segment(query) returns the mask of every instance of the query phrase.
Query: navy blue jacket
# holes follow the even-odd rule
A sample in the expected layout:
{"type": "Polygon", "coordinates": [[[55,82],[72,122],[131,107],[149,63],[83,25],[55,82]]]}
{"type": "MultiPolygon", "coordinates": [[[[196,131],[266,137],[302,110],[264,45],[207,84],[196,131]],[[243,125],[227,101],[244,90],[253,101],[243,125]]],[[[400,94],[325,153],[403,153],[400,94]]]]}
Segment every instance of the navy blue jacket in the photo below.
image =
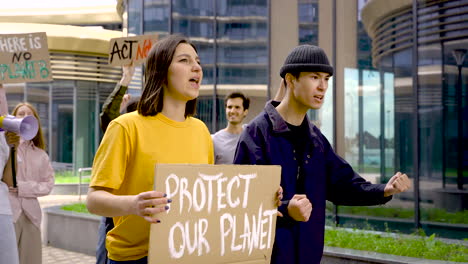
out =
{"type": "Polygon", "coordinates": [[[303,141],[304,147],[302,162],[298,163],[293,145],[288,138],[289,128],[275,108],[278,102],[267,102],[264,111],[248,124],[240,136],[234,160],[234,164],[282,165],[281,185],[283,190],[283,199],[288,200],[295,195],[297,178],[300,172],[304,182],[302,188],[313,207],[312,213],[308,222],[297,222],[288,216],[285,204],[278,209],[286,216],[277,218],[276,234],[271,263],[277,264],[308,264],[315,263],[319,264],[323,253],[325,219],[326,199],[338,205],[376,205],[388,202],[392,197],[383,197],[385,184],[371,184],[355,173],[349,164],[336,154],[323,134],[305,117],[301,126],[307,126],[309,133],[303,141]],[[302,163],[302,169],[298,168],[302,163]]]}

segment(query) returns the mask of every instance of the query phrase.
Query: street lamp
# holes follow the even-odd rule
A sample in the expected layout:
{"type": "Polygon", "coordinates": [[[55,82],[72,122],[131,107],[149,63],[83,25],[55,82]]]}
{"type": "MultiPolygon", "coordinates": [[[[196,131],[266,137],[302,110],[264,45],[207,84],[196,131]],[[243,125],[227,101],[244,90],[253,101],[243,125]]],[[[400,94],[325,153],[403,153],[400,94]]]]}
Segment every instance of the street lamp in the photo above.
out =
{"type": "Polygon", "coordinates": [[[452,50],[452,54],[456,62],[458,69],[458,77],[456,93],[457,101],[458,118],[457,122],[458,130],[458,142],[457,146],[458,150],[457,169],[457,188],[462,191],[463,187],[463,129],[463,125],[462,102],[463,104],[462,97],[463,96],[462,89],[462,68],[467,50],[465,49],[456,49],[452,50]]]}

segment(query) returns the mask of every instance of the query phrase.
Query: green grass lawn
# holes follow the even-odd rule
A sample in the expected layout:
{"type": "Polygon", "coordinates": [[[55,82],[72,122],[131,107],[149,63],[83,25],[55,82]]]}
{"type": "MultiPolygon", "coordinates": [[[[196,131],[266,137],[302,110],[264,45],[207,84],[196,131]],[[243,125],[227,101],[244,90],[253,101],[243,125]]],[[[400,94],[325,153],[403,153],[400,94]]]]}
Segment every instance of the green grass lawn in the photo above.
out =
{"type": "Polygon", "coordinates": [[[468,262],[468,247],[458,244],[449,244],[436,239],[434,235],[427,237],[419,237],[409,238],[406,236],[392,237],[388,237],[378,234],[369,233],[339,229],[330,228],[326,230],[325,237],[325,246],[335,247],[355,249],[395,255],[436,260],[462,262],[468,262]]]}
{"type": "MultiPolygon", "coordinates": [[[[357,230],[352,231],[347,229],[333,228],[327,228],[325,232],[325,245],[327,246],[369,251],[387,254],[445,261],[468,262],[468,247],[462,245],[446,243],[436,239],[434,235],[429,237],[425,236],[413,236],[409,237],[405,235],[394,237],[386,236],[379,234],[364,232],[357,230]]],[[[84,203],[76,203],[74,204],[66,205],[61,208],[64,210],[90,214],[84,203]]]]}
{"type": "MultiPolygon", "coordinates": [[[[392,207],[372,206],[374,207],[356,206],[339,206],[338,209],[339,214],[347,214],[393,218],[399,218],[410,219],[414,218],[414,209],[409,209],[392,207]]],[[[434,222],[438,222],[456,224],[468,224],[468,210],[461,211],[453,213],[437,208],[421,208],[421,219],[434,222]]],[[[332,210],[332,205],[327,203],[327,210],[332,210]]]]}
{"type": "Polygon", "coordinates": [[[90,213],[87,209],[85,204],[83,203],[76,203],[74,204],[70,204],[62,206],[61,209],[67,211],[71,211],[75,212],[84,213],[90,214],[90,213]]]}
{"type": "MultiPolygon", "coordinates": [[[[60,171],[55,173],[55,184],[77,183],[79,183],[79,179],[78,175],[75,175],[73,171],[60,171]]],[[[82,183],[88,183],[90,182],[90,178],[88,177],[84,178],[82,178],[82,183]]]]}

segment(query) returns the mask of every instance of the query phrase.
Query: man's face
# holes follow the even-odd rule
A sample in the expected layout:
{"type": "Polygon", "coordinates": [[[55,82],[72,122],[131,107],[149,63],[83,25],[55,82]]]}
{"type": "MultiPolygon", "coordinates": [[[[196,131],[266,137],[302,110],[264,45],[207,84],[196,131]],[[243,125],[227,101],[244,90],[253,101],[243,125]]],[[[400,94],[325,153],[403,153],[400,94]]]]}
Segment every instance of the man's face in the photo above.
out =
{"type": "Polygon", "coordinates": [[[308,109],[320,109],[323,104],[325,98],[325,94],[328,88],[328,83],[330,76],[328,73],[318,72],[301,72],[299,78],[295,79],[292,75],[291,81],[293,85],[293,96],[296,102],[301,106],[308,109]]]}
{"type": "Polygon", "coordinates": [[[225,109],[226,111],[226,115],[227,121],[231,124],[238,124],[242,123],[248,112],[248,109],[244,111],[243,103],[243,99],[241,98],[231,98],[227,100],[225,109]]]}

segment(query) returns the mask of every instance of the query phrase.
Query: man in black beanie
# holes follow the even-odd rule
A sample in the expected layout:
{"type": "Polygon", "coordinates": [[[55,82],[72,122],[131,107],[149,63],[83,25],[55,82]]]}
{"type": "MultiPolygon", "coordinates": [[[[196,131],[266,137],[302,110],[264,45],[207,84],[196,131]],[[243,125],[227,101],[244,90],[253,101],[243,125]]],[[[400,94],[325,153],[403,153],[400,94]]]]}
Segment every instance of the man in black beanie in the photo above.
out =
{"type": "Polygon", "coordinates": [[[244,130],[240,137],[234,160],[235,164],[281,165],[282,169],[281,184],[283,191],[283,203],[278,209],[283,216],[277,219],[275,242],[270,263],[293,264],[319,264],[323,253],[326,199],[338,205],[374,205],[383,204],[391,200],[393,194],[399,193],[410,188],[411,182],[406,175],[398,172],[385,184],[371,184],[354,172],[350,165],[334,152],[329,142],[316,126],[309,121],[306,114],[309,109],[318,109],[322,106],[328,86],[328,82],[334,71],[325,53],[321,48],[310,45],[302,45],[292,49],[280,71],[281,78],[283,76],[286,91],[284,99],[280,102],[268,101],[263,112],[258,115],[244,130]]]}

